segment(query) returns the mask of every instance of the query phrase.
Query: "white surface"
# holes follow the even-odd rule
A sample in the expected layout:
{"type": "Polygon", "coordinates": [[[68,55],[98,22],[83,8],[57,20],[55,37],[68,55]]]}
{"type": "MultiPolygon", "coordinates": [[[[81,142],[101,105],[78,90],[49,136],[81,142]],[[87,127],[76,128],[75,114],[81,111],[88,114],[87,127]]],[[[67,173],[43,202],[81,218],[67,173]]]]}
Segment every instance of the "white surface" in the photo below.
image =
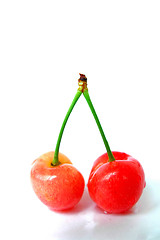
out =
{"type": "Polygon", "coordinates": [[[144,240],[159,240],[160,234],[160,183],[153,181],[147,181],[147,186],[141,198],[134,208],[127,213],[115,215],[111,214],[107,214],[100,210],[91,200],[86,189],[85,190],[83,197],[78,205],[72,211],[58,213],[50,211],[50,210],[37,200],[30,188],[25,187],[26,193],[22,191],[18,193],[10,199],[10,204],[2,210],[3,216],[3,221],[5,224],[2,229],[1,232],[3,239],[10,239],[11,235],[19,239],[37,239],[41,240],[45,239],[50,240],[54,239],[59,240],[70,240],[74,239],[81,240],[81,239],[86,240],[90,239],[97,240],[97,239],[101,240],[105,239],[112,240],[126,239],[137,240],[141,239],[144,240]]]}
{"type": "MultiPolygon", "coordinates": [[[[2,221],[0,233],[0,238],[4,240],[15,239],[44,239],[48,240],[97,239],[121,240],[132,239],[156,240],[160,238],[160,176],[159,172],[160,166],[159,154],[160,118],[159,110],[160,96],[159,91],[160,67],[160,1],[70,1],[38,1],[34,0],[22,1],[1,0],[0,5],[0,98],[1,108],[0,129],[1,151],[0,186],[1,192],[0,217],[2,221]],[[36,197],[31,188],[29,176],[31,162],[40,155],[48,151],[54,150],[58,135],[63,119],[77,89],[78,72],[86,73],[90,95],[112,150],[123,151],[131,155],[140,161],[146,173],[147,186],[138,204],[130,213],[123,215],[108,215],[99,210],[89,198],[87,191],[79,204],[73,211],[66,213],[55,213],[48,210],[36,197]]],[[[67,124],[61,144],[60,151],[70,158],[73,163],[83,174],[87,183],[88,176],[92,165],[96,158],[105,152],[104,146],[94,120],[84,99],[81,97],[74,110],[67,124]]]]}

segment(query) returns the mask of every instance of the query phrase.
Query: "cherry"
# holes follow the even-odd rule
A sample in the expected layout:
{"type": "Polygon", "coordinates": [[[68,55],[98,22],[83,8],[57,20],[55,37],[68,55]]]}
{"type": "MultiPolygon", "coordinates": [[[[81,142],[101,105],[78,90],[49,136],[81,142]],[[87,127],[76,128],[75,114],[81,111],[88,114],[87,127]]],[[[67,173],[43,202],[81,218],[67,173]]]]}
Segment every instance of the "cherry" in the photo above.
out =
{"type": "Polygon", "coordinates": [[[60,144],[65,126],[70,115],[82,92],[86,100],[95,119],[104,143],[107,152],[101,156],[95,161],[90,174],[88,182],[88,189],[91,199],[101,208],[110,213],[120,213],[129,210],[139,199],[145,186],[145,177],[143,169],[139,162],[128,154],[120,152],[112,152],[109,145],[89,95],[87,85],[87,79],[84,74],[80,74],[79,87],[76,94],[66,115],[61,128],[56,145],[55,152],[51,152],[44,154],[34,161],[31,171],[31,180],[33,188],[39,199],[51,209],[54,210],[65,210],[74,207],[81,199],[84,189],[84,179],[81,173],[75,168],[67,157],[59,152],[60,144]]]}
{"type": "Polygon", "coordinates": [[[145,186],[145,179],[144,172],[142,167],[138,161],[127,154],[119,152],[112,152],[109,145],[95,110],[89,95],[87,87],[84,87],[83,94],[87,102],[94,117],[98,127],[104,143],[107,153],[99,157],[95,162],[91,171],[88,182],[88,189],[90,196],[95,203],[101,208],[106,211],[112,213],[119,213],[124,212],[130,209],[139,199],[142,193],[145,186]]]}
{"type": "Polygon", "coordinates": [[[80,200],[82,196],[84,189],[84,179],[81,173],[74,167],[69,159],[63,154],[59,153],[59,158],[60,164],[57,166],[52,166],[52,161],[54,156],[54,152],[49,152],[44,154],[34,161],[31,171],[31,180],[33,188],[36,194],[40,200],[52,210],[56,210],[56,211],[69,209],[74,207],[80,200]]]}
{"type": "Polygon", "coordinates": [[[128,210],[135,205],[135,204],[139,199],[145,186],[145,178],[143,169],[140,163],[135,159],[129,155],[125,153],[119,152],[112,152],[115,159],[115,161],[109,162],[108,154],[106,153],[99,157],[95,162],[93,166],[89,177],[88,184],[88,190],[91,198],[98,206],[104,210],[109,213],[119,213],[124,212],[128,210]]]}
{"type": "Polygon", "coordinates": [[[33,189],[40,200],[52,210],[60,211],[61,210],[66,210],[74,207],[80,200],[82,196],[84,189],[84,179],[81,173],[75,168],[67,157],[59,152],[60,143],[62,138],[63,132],[68,119],[75,105],[82,93],[83,88],[79,82],[79,87],[75,96],[64,119],[58,138],[55,150],[55,152],[51,152],[44,154],[34,161],[31,171],[31,181],[33,189]]]}

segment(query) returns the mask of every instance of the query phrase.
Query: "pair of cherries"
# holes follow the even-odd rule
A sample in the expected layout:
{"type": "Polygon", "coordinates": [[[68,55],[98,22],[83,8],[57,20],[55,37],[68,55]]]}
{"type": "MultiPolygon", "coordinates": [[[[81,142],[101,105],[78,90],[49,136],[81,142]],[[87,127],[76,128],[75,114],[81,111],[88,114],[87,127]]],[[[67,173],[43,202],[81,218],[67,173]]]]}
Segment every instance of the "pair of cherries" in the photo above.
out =
{"type": "Polygon", "coordinates": [[[56,145],[55,152],[49,152],[42,155],[33,162],[31,172],[31,181],[34,191],[40,200],[52,210],[57,211],[65,210],[73,208],[80,200],[83,194],[85,183],[82,174],[74,167],[69,159],[59,151],[60,144],[64,129],[68,119],[75,105],[82,93],[84,96],[92,112],[102,137],[107,152],[101,156],[95,161],[91,170],[87,186],[88,186],[89,195],[96,204],[102,209],[109,213],[121,213],[126,211],[136,204],[140,197],[146,184],[145,181],[145,177],[143,169],[139,162],[128,154],[120,152],[111,152],[110,148],[90,98],[87,86],[87,78],[81,73],[78,81],[79,87],[63,122],[56,145]]]}

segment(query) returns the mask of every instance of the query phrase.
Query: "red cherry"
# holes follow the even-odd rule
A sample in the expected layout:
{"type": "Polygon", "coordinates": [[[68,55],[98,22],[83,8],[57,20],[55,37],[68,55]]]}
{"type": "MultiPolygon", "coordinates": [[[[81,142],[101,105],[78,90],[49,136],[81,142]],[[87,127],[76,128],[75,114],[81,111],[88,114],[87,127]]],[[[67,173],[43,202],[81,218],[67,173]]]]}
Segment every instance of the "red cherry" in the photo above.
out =
{"type": "Polygon", "coordinates": [[[135,159],[129,155],[125,153],[117,152],[112,152],[115,159],[115,161],[109,162],[108,154],[106,153],[101,156],[95,161],[90,174],[88,182],[88,190],[91,198],[98,206],[104,210],[109,213],[119,213],[124,212],[128,210],[134,206],[139,199],[142,193],[145,186],[145,177],[143,169],[140,163],[135,159]]]}
{"type": "Polygon", "coordinates": [[[45,154],[44,154],[34,161],[31,171],[31,180],[34,191],[40,200],[51,209],[56,211],[65,210],[72,208],[79,202],[82,196],[84,189],[84,179],[81,173],[74,167],[69,159],[63,154],[59,153],[59,160],[61,164],[56,166],[52,166],[51,163],[54,156],[54,152],[50,152],[45,154]]]}

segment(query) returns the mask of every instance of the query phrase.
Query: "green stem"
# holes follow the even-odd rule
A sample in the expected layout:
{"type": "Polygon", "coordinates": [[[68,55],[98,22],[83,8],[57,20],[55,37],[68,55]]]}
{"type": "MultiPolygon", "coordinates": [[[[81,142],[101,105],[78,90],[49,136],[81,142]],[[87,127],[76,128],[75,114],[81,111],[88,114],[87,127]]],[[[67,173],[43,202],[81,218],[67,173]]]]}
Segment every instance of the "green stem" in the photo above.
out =
{"type": "Polygon", "coordinates": [[[65,126],[70,115],[75,105],[82,93],[82,91],[78,90],[77,91],[77,92],[70,106],[63,122],[61,127],[57,142],[54,154],[54,158],[51,164],[54,166],[56,166],[60,164],[59,159],[58,161],[58,156],[60,144],[62,137],[65,126]]]}
{"type": "Polygon", "coordinates": [[[98,127],[103,140],[105,146],[108,154],[109,160],[109,162],[111,162],[115,160],[115,159],[112,153],[107,140],[106,138],[103,130],[97,115],[92,103],[87,89],[86,88],[83,92],[83,94],[87,102],[94,117],[98,127]]]}

